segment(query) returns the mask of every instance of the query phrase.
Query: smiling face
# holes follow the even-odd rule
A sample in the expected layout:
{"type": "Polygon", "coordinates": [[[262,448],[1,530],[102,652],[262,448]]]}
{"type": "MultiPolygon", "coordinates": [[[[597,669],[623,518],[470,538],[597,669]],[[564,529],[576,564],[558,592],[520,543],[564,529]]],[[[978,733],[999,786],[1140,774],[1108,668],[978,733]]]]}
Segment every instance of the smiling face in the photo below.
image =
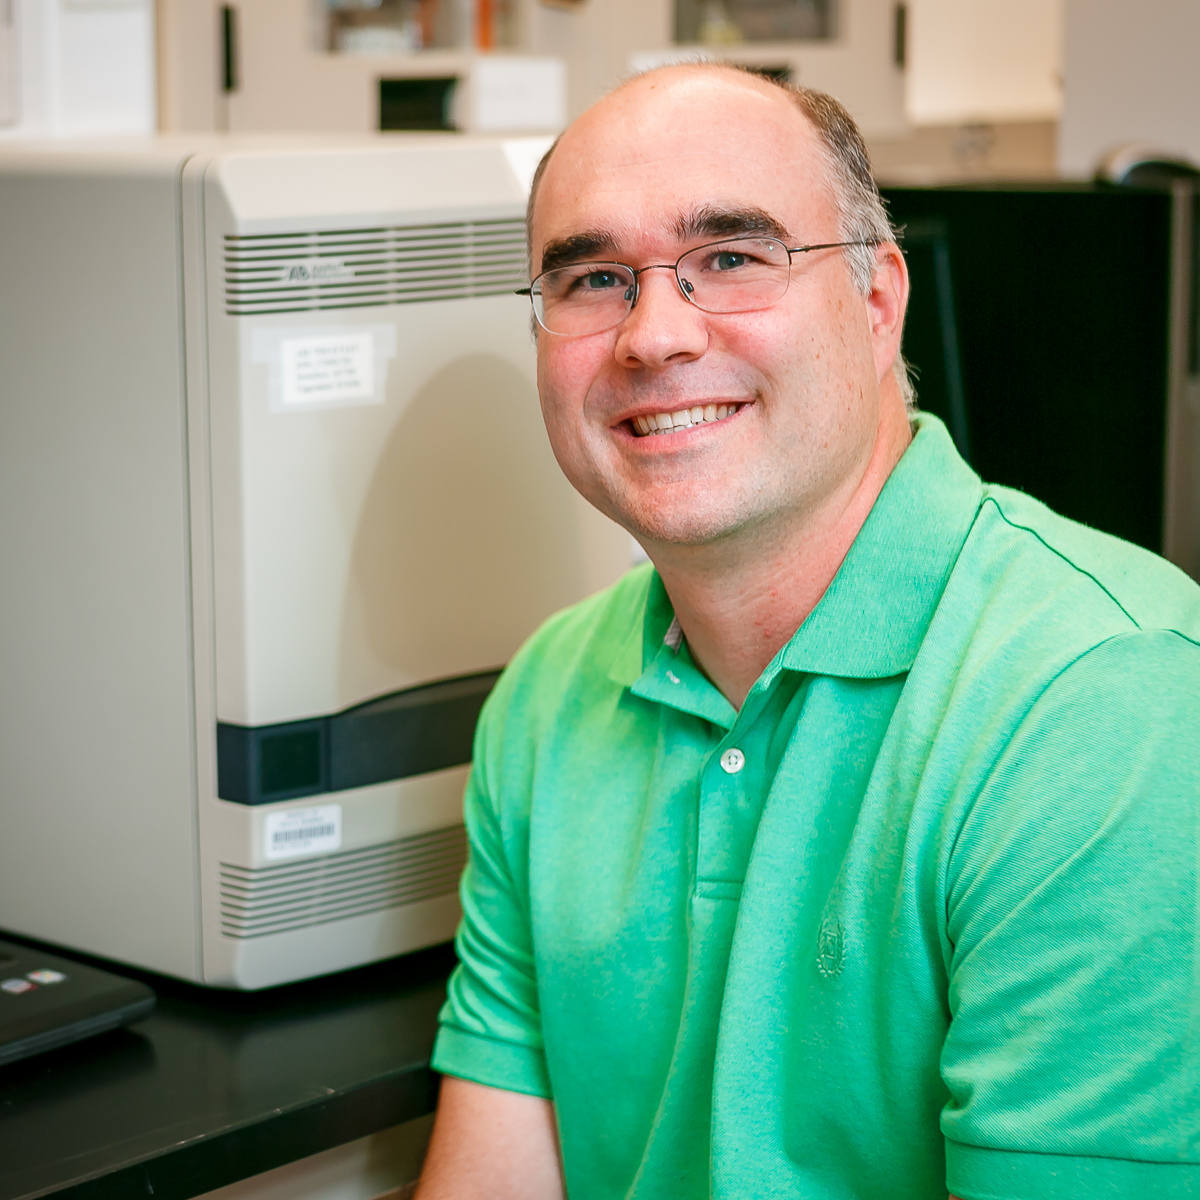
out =
{"type": "MultiPolygon", "coordinates": [[[[566,475],[585,497],[648,544],[701,545],[778,525],[793,528],[852,494],[867,468],[882,422],[883,406],[902,404],[892,373],[907,283],[893,246],[879,251],[885,278],[904,285],[891,301],[856,291],[841,251],[834,249],[793,256],[790,287],[778,302],[754,312],[707,314],[685,299],[671,270],[648,270],[639,276],[639,300],[623,322],[604,332],[575,338],[538,333],[538,377],[542,407],[552,447],[566,475]]],[[[610,260],[636,268],[669,263],[701,243],[736,234],[766,233],[790,247],[842,240],[825,157],[808,119],[777,89],[731,71],[677,68],[641,77],[595,106],[566,132],[542,176],[531,229],[535,272],[579,261],[610,260]]]]}

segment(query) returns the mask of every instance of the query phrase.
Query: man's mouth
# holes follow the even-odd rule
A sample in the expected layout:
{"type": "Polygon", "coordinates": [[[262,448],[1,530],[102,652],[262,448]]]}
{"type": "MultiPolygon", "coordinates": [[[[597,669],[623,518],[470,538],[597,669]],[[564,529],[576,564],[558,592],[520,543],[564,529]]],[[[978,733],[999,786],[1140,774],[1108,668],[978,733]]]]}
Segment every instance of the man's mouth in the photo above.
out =
{"type": "Polygon", "coordinates": [[[720,421],[740,410],[742,404],[709,404],[694,406],[671,412],[632,417],[630,423],[636,436],[641,437],[676,432],[696,425],[720,421]]]}

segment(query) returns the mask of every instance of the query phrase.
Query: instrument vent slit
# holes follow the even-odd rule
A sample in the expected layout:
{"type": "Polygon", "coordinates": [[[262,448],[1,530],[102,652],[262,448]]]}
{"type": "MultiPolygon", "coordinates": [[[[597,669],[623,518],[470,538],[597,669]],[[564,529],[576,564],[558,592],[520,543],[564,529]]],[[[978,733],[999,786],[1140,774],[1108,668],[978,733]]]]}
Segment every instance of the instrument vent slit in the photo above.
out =
{"type": "Polygon", "coordinates": [[[250,868],[228,863],[220,863],[220,903],[222,931],[229,937],[247,939],[307,928],[451,894],[455,891],[468,854],[464,825],[455,825],[383,843],[287,863],[250,868]]]}
{"type": "Polygon", "coordinates": [[[513,218],[459,223],[257,235],[226,235],[224,241],[226,314],[240,316],[413,303],[506,294],[525,285],[527,261],[523,220],[513,218]]]}

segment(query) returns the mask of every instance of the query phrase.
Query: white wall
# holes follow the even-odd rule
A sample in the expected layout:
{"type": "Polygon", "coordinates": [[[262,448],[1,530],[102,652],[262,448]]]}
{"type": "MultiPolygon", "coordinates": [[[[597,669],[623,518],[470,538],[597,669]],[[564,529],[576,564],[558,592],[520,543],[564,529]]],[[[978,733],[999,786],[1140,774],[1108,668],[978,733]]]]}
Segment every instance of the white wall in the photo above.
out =
{"type": "Polygon", "coordinates": [[[590,0],[573,10],[549,7],[538,0],[521,0],[519,11],[519,33],[522,49],[531,53],[553,55],[568,62],[568,113],[571,120],[628,74],[628,59],[633,52],[666,48],[671,42],[673,15],[672,0],[590,0]]]}
{"type": "Polygon", "coordinates": [[[226,117],[220,79],[219,0],[156,0],[158,58],[159,129],[169,132],[211,131],[223,128],[226,117]]]}
{"type": "Polygon", "coordinates": [[[1059,116],[1061,100],[1063,0],[908,0],[909,24],[907,107],[910,119],[917,124],[1052,120],[1059,116]]]}
{"type": "Polygon", "coordinates": [[[1066,0],[1065,97],[1060,142],[1060,168],[1067,174],[1091,174],[1098,159],[1109,149],[1122,142],[1141,141],[1200,160],[1200,4],[1195,0],[1066,0]]]}

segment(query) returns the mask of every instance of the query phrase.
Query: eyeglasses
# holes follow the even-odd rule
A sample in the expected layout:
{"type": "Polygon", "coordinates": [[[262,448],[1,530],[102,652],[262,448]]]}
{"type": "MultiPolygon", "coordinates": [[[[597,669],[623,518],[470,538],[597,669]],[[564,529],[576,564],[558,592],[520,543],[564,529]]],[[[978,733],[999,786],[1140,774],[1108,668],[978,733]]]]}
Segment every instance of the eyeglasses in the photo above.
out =
{"type": "Polygon", "coordinates": [[[551,269],[538,275],[529,287],[516,292],[530,297],[537,322],[546,331],[557,336],[576,337],[602,333],[619,325],[638,301],[640,274],[653,269],[673,270],[683,298],[705,312],[720,314],[745,312],[768,307],[779,301],[789,289],[792,255],[833,248],[876,245],[869,240],[817,244],[788,248],[778,240],[760,236],[745,236],[706,244],[686,252],[673,264],[653,264],[638,269],[617,262],[584,262],[551,269]]]}

